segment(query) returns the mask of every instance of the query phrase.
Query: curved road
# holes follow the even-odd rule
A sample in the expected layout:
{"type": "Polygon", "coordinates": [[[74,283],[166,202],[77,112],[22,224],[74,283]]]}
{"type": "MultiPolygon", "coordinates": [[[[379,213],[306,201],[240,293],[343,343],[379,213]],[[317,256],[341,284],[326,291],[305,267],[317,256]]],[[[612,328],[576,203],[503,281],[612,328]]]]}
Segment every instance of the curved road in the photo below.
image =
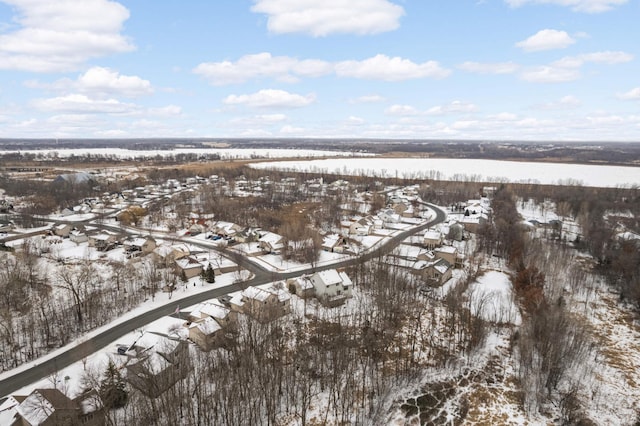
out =
{"type": "Polygon", "coordinates": [[[19,389],[37,381],[82,359],[105,347],[122,336],[164,316],[174,314],[176,302],[186,307],[192,305],[252,286],[264,284],[274,281],[284,280],[312,272],[349,266],[364,260],[368,260],[391,251],[407,238],[445,220],[447,214],[433,204],[423,203],[436,213],[436,217],[430,221],[417,227],[404,231],[384,242],[382,246],[359,257],[327,265],[319,266],[299,271],[279,273],[270,271],[244,258],[233,259],[255,275],[252,279],[238,283],[216,288],[167,303],[163,306],[155,308],[117,325],[89,339],[78,344],[55,357],[42,362],[29,369],[17,373],[0,381],[0,396],[6,396],[19,389]]]}

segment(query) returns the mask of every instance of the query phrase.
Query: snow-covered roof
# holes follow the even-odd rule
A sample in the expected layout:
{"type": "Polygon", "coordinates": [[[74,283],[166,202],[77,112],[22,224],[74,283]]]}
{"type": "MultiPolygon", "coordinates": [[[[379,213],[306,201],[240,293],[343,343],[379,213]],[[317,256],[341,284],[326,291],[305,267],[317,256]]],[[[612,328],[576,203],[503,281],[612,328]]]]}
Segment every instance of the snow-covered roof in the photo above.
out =
{"type": "Polygon", "coordinates": [[[267,300],[272,293],[266,291],[260,288],[251,286],[242,291],[243,297],[256,300],[263,302],[267,300]]]}
{"type": "Polygon", "coordinates": [[[445,273],[450,269],[450,265],[445,261],[437,261],[433,266],[440,274],[444,274],[445,273]]]}
{"type": "Polygon", "coordinates": [[[90,237],[94,239],[95,240],[103,241],[107,241],[110,239],[114,238],[114,236],[110,234],[103,233],[99,233],[101,234],[97,234],[90,237]]]}
{"type": "Polygon", "coordinates": [[[191,324],[190,328],[195,327],[199,329],[202,333],[206,335],[210,335],[222,329],[220,325],[215,319],[211,317],[204,318],[206,319],[191,324]]]}
{"type": "Polygon", "coordinates": [[[343,281],[339,274],[335,269],[331,269],[323,271],[316,272],[315,276],[325,285],[327,286],[340,283],[343,281]]]}
{"type": "Polygon", "coordinates": [[[353,284],[351,280],[345,272],[339,272],[339,276],[342,282],[343,286],[350,286],[353,284]]]}
{"type": "Polygon", "coordinates": [[[427,239],[439,239],[441,238],[441,234],[440,231],[434,230],[427,230],[424,235],[424,238],[427,239]]]}
{"type": "Polygon", "coordinates": [[[260,241],[274,245],[280,242],[283,238],[283,237],[277,234],[271,232],[267,232],[258,240],[260,241]]]}
{"type": "Polygon", "coordinates": [[[291,298],[288,292],[284,290],[271,287],[267,288],[262,288],[254,287],[250,286],[242,292],[243,297],[256,300],[262,302],[266,301],[270,296],[275,295],[280,302],[288,301],[291,298]]]}
{"type": "Polygon", "coordinates": [[[294,278],[294,282],[296,282],[302,290],[307,290],[313,288],[313,284],[309,278],[308,276],[300,276],[302,277],[298,277],[294,278]]]}
{"type": "Polygon", "coordinates": [[[451,254],[455,254],[457,252],[457,248],[452,246],[441,246],[443,247],[436,248],[435,251],[445,253],[451,254]]]}
{"type": "Polygon", "coordinates": [[[135,247],[142,247],[148,240],[149,239],[138,237],[137,237],[127,241],[123,244],[135,247]]]}
{"type": "Polygon", "coordinates": [[[212,317],[218,319],[224,319],[229,315],[230,311],[229,309],[225,307],[215,303],[208,302],[204,302],[196,306],[194,310],[191,313],[192,316],[197,317],[207,316],[212,317]]]}
{"type": "Polygon", "coordinates": [[[323,246],[330,247],[335,247],[335,246],[338,242],[340,237],[336,234],[332,234],[325,236],[323,240],[323,246]]]}
{"type": "Polygon", "coordinates": [[[70,399],[57,389],[52,388],[48,389],[36,389],[18,406],[17,411],[29,424],[38,425],[43,423],[55,412],[56,408],[63,409],[75,409],[76,407],[70,399]]]}
{"type": "Polygon", "coordinates": [[[203,267],[203,265],[195,259],[190,257],[188,258],[183,258],[176,261],[176,265],[182,269],[186,269],[201,268],[203,267]]]}

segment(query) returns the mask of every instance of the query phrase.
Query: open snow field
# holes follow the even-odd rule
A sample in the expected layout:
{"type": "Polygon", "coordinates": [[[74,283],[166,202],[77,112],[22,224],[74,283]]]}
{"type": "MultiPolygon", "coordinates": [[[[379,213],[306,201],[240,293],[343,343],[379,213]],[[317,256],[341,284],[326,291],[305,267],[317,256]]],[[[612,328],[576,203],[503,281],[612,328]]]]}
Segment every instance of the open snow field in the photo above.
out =
{"type": "Polygon", "coordinates": [[[548,184],[578,183],[584,186],[599,187],[611,187],[640,185],[640,169],[632,167],[532,162],[501,161],[495,160],[464,159],[413,158],[340,158],[334,159],[299,161],[287,161],[252,164],[254,168],[335,173],[354,175],[364,174],[372,176],[385,177],[419,178],[456,181],[525,182],[548,184]]]}
{"type": "Polygon", "coordinates": [[[125,159],[161,157],[165,157],[183,154],[210,155],[218,154],[223,159],[275,158],[339,156],[353,156],[352,152],[338,151],[306,150],[302,149],[239,149],[205,148],[198,149],[194,148],[182,148],[170,150],[133,150],[118,148],[79,148],[75,149],[46,149],[38,150],[0,151],[0,154],[6,154],[17,153],[41,155],[45,157],[54,156],[61,158],[86,155],[116,157],[116,158],[125,159]]]}

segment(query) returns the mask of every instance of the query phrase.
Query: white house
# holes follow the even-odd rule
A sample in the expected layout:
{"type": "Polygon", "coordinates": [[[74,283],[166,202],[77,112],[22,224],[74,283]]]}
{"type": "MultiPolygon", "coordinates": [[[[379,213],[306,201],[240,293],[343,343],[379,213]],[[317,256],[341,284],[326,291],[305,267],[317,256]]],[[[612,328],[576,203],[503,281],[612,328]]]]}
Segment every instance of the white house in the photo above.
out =
{"type": "Polygon", "coordinates": [[[53,227],[53,233],[56,235],[64,238],[69,237],[70,232],[73,228],[74,227],[70,224],[61,223],[53,227]]]}
{"type": "Polygon", "coordinates": [[[385,209],[380,212],[376,215],[385,223],[399,223],[401,220],[401,216],[398,214],[392,209],[385,209]]]}
{"type": "Polygon", "coordinates": [[[430,229],[425,232],[424,237],[424,241],[423,243],[426,248],[432,250],[442,245],[443,241],[443,237],[441,231],[430,229]]]}
{"type": "Polygon", "coordinates": [[[343,272],[339,272],[333,268],[329,270],[317,272],[310,277],[310,279],[314,287],[316,297],[322,302],[330,306],[336,306],[343,303],[347,297],[352,297],[352,288],[353,284],[349,277],[343,272]]]}
{"type": "Polygon", "coordinates": [[[260,247],[264,252],[268,253],[279,254],[284,248],[284,238],[280,235],[270,232],[266,232],[259,238],[258,243],[260,247]]]}
{"type": "Polygon", "coordinates": [[[86,234],[82,232],[78,231],[71,231],[69,235],[69,239],[77,244],[83,243],[88,241],[88,238],[86,234]]]}

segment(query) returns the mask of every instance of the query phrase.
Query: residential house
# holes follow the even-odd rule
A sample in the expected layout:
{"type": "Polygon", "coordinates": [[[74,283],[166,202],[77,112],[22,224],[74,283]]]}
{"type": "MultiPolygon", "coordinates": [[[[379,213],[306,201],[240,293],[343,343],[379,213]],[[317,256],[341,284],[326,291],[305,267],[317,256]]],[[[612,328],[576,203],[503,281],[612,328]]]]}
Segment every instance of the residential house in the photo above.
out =
{"type": "Polygon", "coordinates": [[[472,233],[477,233],[480,226],[487,222],[488,218],[486,214],[482,213],[474,215],[464,216],[460,219],[460,223],[464,226],[465,230],[466,230],[472,233]]]}
{"type": "Polygon", "coordinates": [[[340,235],[336,234],[331,234],[324,237],[322,245],[322,249],[329,252],[344,253],[344,247],[346,243],[346,238],[340,235]]]}
{"type": "Polygon", "coordinates": [[[249,227],[237,233],[234,238],[240,243],[253,242],[258,241],[260,234],[259,229],[249,227]]]}
{"type": "Polygon", "coordinates": [[[53,228],[53,233],[58,236],[65,238],[69,237],[69,235],[73,228],[73,225],[69,224],[61,223],[62,224],[55,225],[53,228]]]}
{"type": "Polygon", "coordinates": [[[70,232],[69,237],[70,241],[71,241],[77,244],[83,243],[88,241],[88,237],[85,233],[80,231],[75,230],[70,232]]]}
{"type": "Polygon", "coordinates": [[[175,266],[176,274],[187,279],[191,279],[192,278],[200,275],[203,270],[203,266],[198,260],[191,256],[186,257],[175,260],[175,266]]]}
{"type": "Polygon", "coordinates": [[[189,339],[198,345],[202,350],[207,351],[221,346],[224,342],[225,333],[221,325],[212,317],[205,317],[205,318],[192,322],[188,325],[189,335],[189,339]]]}
{"type": "Polygon", "coordinates": [[[206,231],[206,227],[202,224],[198,223],[192,223],[188,229],[188,233],[193,236],[199,235],[200,234],[206,231]]]}
{"type": "Polygon", "coordinates": [[[234,238],[237,233],[242,231],[243,229],[241,226],[234,223],[222,221],[218,221],[213,225],[212,230],[213,233],[222,237],[227,238],[234,238]]]}
{"type": "Polygon", "coordinates": [[[153,251],[154,255],[161,260],[163,260],[167,265],[175,261],[186,257],[190,255],[190,250],[186,244],[176,244],[172,245],[168,244],[162,244],[157,246],[153,251]]]}
{"type": "Polygon", "coordinates": [[[443,242],[443,238],[442,233],[438,230],[430,229],[425,232],[423,243],[426,249],[432,250],[436,248],[441,246],[443,242]]]}
{"type": "Polygon", "coordinates": [[[433,251],[429,250],[422,250],[424,251],[420,251],[416,257],[416,260],[420,261],[429,262],[433,262],[437,260],[436,256],[433,251]]]}
{"type": "Polygon", "coordinates": [[[287,284],[290,292],[296,295],[301,298],[305,299],[311,297],[315,295],[315,289],[313,283],[308,275],[304,275],[287,280],[287,284]]]}
{"type": "Polygon", "coordinates": [[[156,247],[156,240],[150,237],[144,238],[140,237],[136,237],[129,240],[125,241],[123,245],[128,256],[133,257],[131,256],[142,255],[147,254],[153,252],[156,247]]]}
{"type": "Polygon", "coordinates": [[[435,261],[423,261],[421,260],[415,263],[413,267],[413,273],[417,274],[434,286],[441,286],[452,277],[452,269],[450,264],[445,259],[439,259],[435,261]]]}
{"type": "Polygon", "coordinates": [[[270,232],[266,232],[259,238],[258,243],[261,249],[266,253],[270,253],[277,254],[281,253],[285,246],[284,243],[284,237],[280,235],[270,232]]]}
{"type": "Polygon", "coordinates": [[[156,398],[180,380],[186,377],[192,367],[189,352],[188,343],[184,340],[165,338],[162,342],[149,349],[140,351],[136,357],[126,366],[127,380],[131,385],[149,397],[156,398]]]}
{"type": "Polygon", "coordinates": [[[14,227],[13,223],[9,221],[4,219],[0,219],[0,232],[6,232],[11,230],[15,228],[14,227]]]}
{"type": "Polygon", "coordinates": [[[36,389],[25,397],[13,397],[14,401],[20,403],[15,407],[14,416],[10,425],[15,426],[30,426],[40,425],[44,426],[71,425],[81,424],[91,426],[100,426],[105,424],[105,417],[102,402],[95,391],[89,391],[73,399],[68,397],[58,389],[49,388],[47,389],[36,389]]]}
{"type": "Polygon", "coordinates": [[[282,289],[272,287],[266,288],[260,288],[251,286],[241,292],[242,309],[244,313],[262,322],[267,322],[282,317],[290,312],[290,296],[288,292],[282,289]]]}
{"type": "Polygon", "coordinates": [[[458,256],[458,251],[456,247],[450,246],[443,246],[435,249],[434,252],[436,258],[445,260],[451,265],[456,265],[456,260],[458,256]]]}
{"type": "Polygon", "coordinates": [[[366,217],[358,218],[352,222],[349,228],[349,234],[352,235],[365,236],[371,234],[374,228],[373,223],[373,219],[370,215],[366,217]]]}
{"type": "Polygon", "coordinates": [[[332,307],[337,306],[345,302],[347,297],[352,297],[352,282],[345,272],[339,272],[335,269],[331,269],[314,273],[310,278],[314,288],[315,295],[322,303],[332,307]]]}
{"type": "Polygon", "coordinates": [[[395,213],[401,216],[402,216],[404,212],[410,208],[410,205],[403,201],[393,203],[391,207],[395,213]]]}
{"type": "Polygon", "coordinates": [[[102,232],[104,233],[99,233],[88,236],[88,245],[95,248],[100,251],[106,251],[111,249],[115,247],[117,240],[115,235],[102,232]]]}
{"type": "Polygon", "coordinates": [[[398,214],[392,209],[388,208],[383,210],[377,214],[380,219],[386,224],[390,224],[399,223],[401,220],[401,216],[398,214]]]}
{"type": "Polygon", "coordinates": [[[234,328],[237,322],[237,313],[231,310],[227,307],[215,302],[204,302],[197,305],[189,314],[189,320],[195,322],[208,318],[213,318],[224,328],[230,327],[234,328]]]}

